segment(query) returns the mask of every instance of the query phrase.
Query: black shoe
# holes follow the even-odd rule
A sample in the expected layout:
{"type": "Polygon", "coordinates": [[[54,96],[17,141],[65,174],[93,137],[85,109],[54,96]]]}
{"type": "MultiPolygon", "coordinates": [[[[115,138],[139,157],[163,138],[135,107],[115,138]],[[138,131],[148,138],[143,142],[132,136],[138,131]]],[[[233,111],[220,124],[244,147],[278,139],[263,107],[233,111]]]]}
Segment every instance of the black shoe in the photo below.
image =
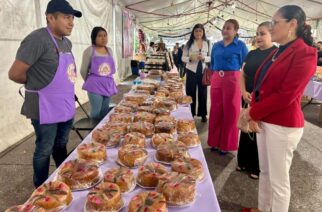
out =
{"type": "Polygon", "coordinates": [[[211,151],[213,152],[220,151],[220,149],[215,147],[211,147],[210,150],[211,151]]]}
{"type": "Polygon", "coordinates": [[[204,123],[207,122],[207,117],[206,116],[202,116],[201,121],[202,122],[204,123]]]}
{"type": "Polygon", "coordinates": [[[219,154],[223,156],[228,154],[228,151],[226,151],[220,150],[219,154]]]}

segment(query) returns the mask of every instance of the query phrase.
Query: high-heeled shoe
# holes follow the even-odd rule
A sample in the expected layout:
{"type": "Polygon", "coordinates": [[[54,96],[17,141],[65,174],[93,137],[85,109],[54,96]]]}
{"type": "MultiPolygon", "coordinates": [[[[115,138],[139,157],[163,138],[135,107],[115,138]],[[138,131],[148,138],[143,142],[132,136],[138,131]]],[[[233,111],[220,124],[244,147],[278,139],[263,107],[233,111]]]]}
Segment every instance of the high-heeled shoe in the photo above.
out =
{"type": "Polygon", "coordinates": [[[207,117],[206,116],[202,116],[201,121],[201,122],[206,123],[207,121],[207,117]]]}

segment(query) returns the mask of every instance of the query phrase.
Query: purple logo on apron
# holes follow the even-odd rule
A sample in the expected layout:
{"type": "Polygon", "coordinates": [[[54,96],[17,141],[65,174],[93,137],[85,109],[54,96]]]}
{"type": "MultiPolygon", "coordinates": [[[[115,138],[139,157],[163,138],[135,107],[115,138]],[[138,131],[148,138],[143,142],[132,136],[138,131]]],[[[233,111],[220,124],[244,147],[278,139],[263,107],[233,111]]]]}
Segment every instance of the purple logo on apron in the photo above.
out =
{"type": "Polygon", "coordinates": [[[94,46],[93,45],[92,50],[91,66],[89,75],[87,77],[83,86],[83,89],[90,92],[104,96],[111,96],[117,93],[117,89],[113,78],[113,74],[115,73],[115,64],[113,59],[112,56],[108,55],[104,56],[98,56],[96,55],[94,46]]]}
{"type": "Polygon", "coordinates": [[[63,122],[67,121],[73,118],[75,114],[74,84],[76,80],[76,71],[74,59],[73,55],[71,53],[67,53],[59,52],[58,44],[54,38],[52,33],[47,26],[47,30],[56,48],[59,53],[59,64],[54,77],[52,81],[45,87],[37,91],[31,90],[26,90],[27,92],[31,92],[38,93],[39,101],[39,118],[40,124],[49,124],[63,122]]]}

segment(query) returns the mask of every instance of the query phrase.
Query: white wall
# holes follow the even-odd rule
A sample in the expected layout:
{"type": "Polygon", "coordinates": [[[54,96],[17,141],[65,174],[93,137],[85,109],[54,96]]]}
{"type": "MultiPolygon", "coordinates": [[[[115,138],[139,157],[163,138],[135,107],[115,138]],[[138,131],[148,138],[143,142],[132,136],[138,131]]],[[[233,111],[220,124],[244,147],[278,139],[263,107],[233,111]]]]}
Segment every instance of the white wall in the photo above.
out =
{"type": "MultiPolygon", "coordinates": [[[[22,39],[32,31],[40,27],[46,26],[45,11],[47,4],[49,0],[2,0],[0,6],[0,18],[1,22],[0,29],[0,50],[1,54],[0,61],[0,134],[0,152],[24,138],[33,132],[30,121],[20,114],[20,109],[24,100],[18,94],[19,85],[9,80],[7,74],[10,67],[15,58],[16,51],[19,46],[22,39]]],[[[88,0],[84,1],[74,0],[68,0],[75,9],[82,11],[83,17],[79,19],[75,17],[75,25],[71,36],[70,37],[73,43],[73,53],[75,57],[78,69],[81,64],[83,50],[90,45],[90,32],[94,26],[102,26],[108,31],[109,41],[108,45],[115,51],[114,55],[117,62],[117,73],[114,78],[118,82],[130,74],[129,59],[122,59],[122,5],[116,0],[88,0]],[[115,16],[113,19],[113,11],[115,16]]],[[[87,97],[86,93],[81,88],[83,82],[79,74],[76,86],[76,93],[82,102],[87,102],[87,97]]]]}

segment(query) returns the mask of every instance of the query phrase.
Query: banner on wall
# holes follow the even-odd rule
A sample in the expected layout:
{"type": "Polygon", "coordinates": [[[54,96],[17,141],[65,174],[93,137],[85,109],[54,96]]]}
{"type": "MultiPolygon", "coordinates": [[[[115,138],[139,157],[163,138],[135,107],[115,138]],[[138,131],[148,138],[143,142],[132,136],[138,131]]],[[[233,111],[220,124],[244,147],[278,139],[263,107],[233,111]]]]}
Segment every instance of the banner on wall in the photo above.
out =
{"type": "Polygon", "coordinates": [[[123,10],[123,32],[123,58],[131,57],[133,52],[133,41],[134,23],[132,18],[130,12],[123,10]]]}

